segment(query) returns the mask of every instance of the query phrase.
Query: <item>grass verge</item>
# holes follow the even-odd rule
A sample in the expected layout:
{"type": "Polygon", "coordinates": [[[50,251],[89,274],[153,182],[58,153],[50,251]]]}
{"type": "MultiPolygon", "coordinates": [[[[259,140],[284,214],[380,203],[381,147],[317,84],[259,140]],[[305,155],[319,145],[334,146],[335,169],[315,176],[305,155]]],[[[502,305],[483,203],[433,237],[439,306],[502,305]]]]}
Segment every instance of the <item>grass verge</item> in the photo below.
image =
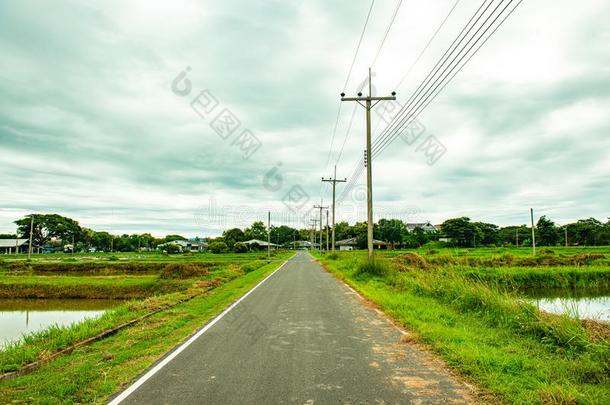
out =
{"type": "MultiPolygon", "coordinates": [[[[0,403],[23,402],[52,403],[103,403],[110,395],[118,390],[169,350],[184,340],[203,324],[244,293],[280,265],[283,261],[277,260],[234,277],[205,294],[162,311],[133,326],[120,331],[116,334],[87,346],[81,347],[44,365],[34,372],[11,380],[0,382],[0,403]]],[[[139,311],[147,311],[178,299],[179,292],[135,303],[131,303],[91,322],[87,321],[70,328],[57,328],[32,337],[32,341],[2,353],[0,365],[14,364],[16,359],[33,351],[38,351],[37,358],[51,347],[64,345],[78,338],[87,336],[106,326],[114,325],[128,314],[133,317],[139,311]]]]}
{"type": "Polygon", "coordinates": [[[510,403],[610,403],[610,343],[603,334],[594,334],[579,321],[565,316],[548,315],[506,293],[499,291],[488,284],[474,281],[449,268],[418,268],[414,266],[403,272],[395,262],[391,262],[390,271],[383,275],[374,275],[358,270],[359,258],[356,254],[343,254],[336,260],[321,259],[326,268],[351,286],[413,332],[417,338],[443,357],[448,364],[485,390],[497,396],[498,400],[510,403]]]}

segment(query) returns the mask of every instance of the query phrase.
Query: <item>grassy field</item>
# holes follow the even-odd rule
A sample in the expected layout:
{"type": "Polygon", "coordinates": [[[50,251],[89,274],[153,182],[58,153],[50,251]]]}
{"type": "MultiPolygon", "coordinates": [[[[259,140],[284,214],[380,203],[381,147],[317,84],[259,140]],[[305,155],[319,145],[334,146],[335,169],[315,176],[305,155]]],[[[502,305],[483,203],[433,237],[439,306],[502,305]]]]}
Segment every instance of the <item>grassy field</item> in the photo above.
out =
{"type": "MultiPolygon", "coordinates": [[[[58,292],[58,286],[68,292],[88,286],[98,292],[111,291],[113,287],[131,289],[148,294],[148,298],[126,303],[107,312],[103,316],[76,324],[70,327],[55,327],[26,336],[23,340],[0,351],[0,372],[14,371],[33,361],[43,359],[50,354],[116,326],[157,310],[153,315],[110,336],[61,356],[31,373],[10,380],[0,381],[0,403],[20,402],[63,403],[101,402],[170,349],[190,335],[199,327],[281,264],[291,253],[278,251],[270,261],[260,260],[261,254],[248,254],[246,259],[232,260],[235,255],[216,255],[214,266],[209,266],[208,258],[199,262],[207,265],[198,267],[190,255],[185,258],[164,258],[168,266],[160,267],[159,274],[142,274],[124,273],[125,269],[110,269],[103,275],[88,275],[80,269],[76,272],[59,273],[49,270],[40,275],[40,271],[14,271],[4,268],[0,275],[0,290],[19,287],[58,292]],[[169,293],[158,286],[169,286],[169,293]]],[[[160,259],[155,257],[152,263],[160,259]]]]}
{"type": "Polygon", "coordinates": [[[404,251],[382,252],[378,255],[377,275],[363,272],[365,252],[342,252],[335,258],[327,256],[319,258],[328,270],[346,282],[407,328],[411,337],[438,353],[448,364],[499,402],[516,403],[610,403],[610,327],[604,324],[544,313],[522,299],[517,293],[530,286],[534,279],[538,285],[562,286],[571,289],[587,289],[590,285],[607,287],[610,271],[607,260],[609,249],[573,249],[546,251],[545,256],[556,256],[552,266],[543,264],[514,266],[515,260],[528,257],[520,248],[507,251],[497,249],[444,249],[436,251],[404,251]],[[576,266],[573,255],[596,254],[576,266]]]}

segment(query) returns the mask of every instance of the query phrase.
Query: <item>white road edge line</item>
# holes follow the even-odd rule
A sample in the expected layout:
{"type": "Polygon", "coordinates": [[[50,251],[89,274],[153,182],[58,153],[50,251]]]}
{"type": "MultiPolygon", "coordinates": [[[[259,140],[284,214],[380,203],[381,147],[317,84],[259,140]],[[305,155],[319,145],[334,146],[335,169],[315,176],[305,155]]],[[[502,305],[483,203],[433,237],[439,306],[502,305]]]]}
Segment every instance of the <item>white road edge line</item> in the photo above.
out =
{"type": "Polygon", "coordinates": [[[181,345],[177,347],[177,348],[140,378],[111,401],[107,405],[117,405],[119,404],[128,397],[166,365],[208,330],[255,290],[273,275],[287,264],[290,259],[289,259],[280,266],[232,304],[181,345]]]}

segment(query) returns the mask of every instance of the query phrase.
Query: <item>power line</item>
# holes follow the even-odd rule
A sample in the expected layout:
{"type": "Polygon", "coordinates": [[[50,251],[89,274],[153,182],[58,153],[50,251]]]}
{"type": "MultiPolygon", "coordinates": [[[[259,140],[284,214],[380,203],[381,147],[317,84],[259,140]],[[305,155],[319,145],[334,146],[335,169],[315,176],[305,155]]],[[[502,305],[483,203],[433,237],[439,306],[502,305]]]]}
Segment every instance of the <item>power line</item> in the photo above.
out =
{"type": "MultiPolygon", "coordinates": [[[[397,14],[401,6],[403,0],[398,0],[392,16],[390,21],[387,27],[386,28],[384,35],[376,53],[376,54],[371,64],[371,68],[375,65],[376,61],[377,60],[382,49],[386,39],[393,24],[395,20],[397,14]]],[[[344,90],[345,92],[345,87],[344,90]]]]}
{"type": "MultiPolygon", "coordinates": [[[[505,0],[501,1],[468,41],[445,68],[439,77],[428,87],[429,83],[455,51],[493,3],[492,0],[478,17],[477,16],[488,0],[485,0],[477,10],[432,70],[409,99],[407,103],[376,140],[374,148],[376,148],[374,157],[378,155],[401,133],[397,130],[411,123],[414,118],[426,108],[489,39],[523,1],[521,0],[513,7],[495,27],[483,42],[471,54],[470,52],[514,1],[510,0],[462,56],[457,63],[453,64],[458,57],[500,7],[505,0]],[[414,107],[407,111],[407,110],[415,102],[414,107]],[[460,63],[470,54],[464,63],[460,63]],[[470,25],[476,17],[474,24],[470,25]],[[440,84],[435,84],[440,80],[440,84]],[[445,74],[449,68],[449,72],[445,74]]],[[[352,176],[350,184],[344,190],[343,197],[349,192],[359,178],[352,176]]],[[[360,175],[362,170],[358,166],[354,172],[360,175]]]]}
{"type": "MultiPolygon", "coordinates": [[[[460,0],[456,0],[456,1],[435,31],[410,67],[405,75],[401,79],[396,87],[397,89],[408,76],[412,70],[417,64],[432,42],[436,37],[457,6],[460,0]]],[[[363,166],[363,162],[362,158],[358,164],[362,164],[362,167],[356,176],[353,175],[358,171],[358,167],[354,168],[354,172],[350,178],[350,183],[344,190],[339,199],[340,203],[351,190],[359,178],[362,173],[363,166]]],[[[338,164],[342,154],[343,148],[349,134],[349,128],[345,136],[341,152],[335,164],[338,164]]],[[[350,123],[350,127],[353,120],[357,105],[355,106],[350,123]]],[[[381,122],[381,121],[379,121],[375,128],[375,134],[381,122]]]]}
{"type": "MultiPolygon", "coordinates": [[[[452,67],[448,66],[441,72],[442,77],[437,78],[432,85],[434,87],[426,91],[407,115],[406,114],[398,125],[401,128],[409,123],[429,105],[436,97],[478,51],[480,48],[491,36],[521,2],[523,0],[519,0],[517,4],[505,17],[482,43],[477,48],[477,45],[485,36],[503,14],[515,0],[509,0],[506,4],[477,38],[472,42],[474,38],[502,5],[505,0],[501,0],[500,2],[488,17],[484,21],[483,26],[479,27],[473,36],[451,61],[452,67]],[[473,44],[464,52],[462,51],[471,43],[473,44]],[[457,63],[453,64],[457,58],[457,63]],[[474,48],[474,52],[470,53],[474,48]]],[[[378,155],[401,133],[396,129],[393,133],[387,136],[384,143],[378,143],[378,148],[375,155],[378,155]]]]}
{"type": "MultiPolygon", "coordinates": [[[[345,91],[353,70],[359,51],[370,17],[375,1],[376,0],[372,0],[368,11],[362,31],[360,35],[359,39],[346,79],[343,87],[343,91],[345,91]]],[[[331,140],[329,150],[325,167],[325,171],[329,165],[337,129],[340,117],[342,103],[339,103],[336,119],[333,131],[331,136],[331,140]]]]}
{"type": "Polygon", "coordinates": [[[417,64],[421,58],[427,50],[447,21],[461,0],[456,0],[454,4],[451,8],[447,14],[428,41],[415,60],[410,66],[406,73],[402,77],[395,88],[398,89],[406,79],[417,64]]]}

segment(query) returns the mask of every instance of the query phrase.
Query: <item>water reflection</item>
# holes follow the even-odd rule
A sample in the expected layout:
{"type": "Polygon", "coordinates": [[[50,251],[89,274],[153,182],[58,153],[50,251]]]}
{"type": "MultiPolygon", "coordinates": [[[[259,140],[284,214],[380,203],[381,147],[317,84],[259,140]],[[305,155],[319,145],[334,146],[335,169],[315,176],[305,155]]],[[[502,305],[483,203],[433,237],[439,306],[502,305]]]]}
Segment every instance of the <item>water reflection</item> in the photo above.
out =
{"type": "Polygon", "coordinates": [[[537,298],[529,299],[540,309],[547,312],[559,314],[567,314],[582,319],[589,319],[610,322],[610,296],[602,296],[600,297],[566,297],[544,298],[537,298]]]}
{"type": "Polygon", "coordinates": [[[119,305],[122,301],[110,300],[97,300],[83,299],[61,300],[33,299],[0,299],[0,348],[10,342],[18,340],[25,334],[45,329],[53,325],[67,326],[85,319],[99,316],[109,309],[119,305]]]}

